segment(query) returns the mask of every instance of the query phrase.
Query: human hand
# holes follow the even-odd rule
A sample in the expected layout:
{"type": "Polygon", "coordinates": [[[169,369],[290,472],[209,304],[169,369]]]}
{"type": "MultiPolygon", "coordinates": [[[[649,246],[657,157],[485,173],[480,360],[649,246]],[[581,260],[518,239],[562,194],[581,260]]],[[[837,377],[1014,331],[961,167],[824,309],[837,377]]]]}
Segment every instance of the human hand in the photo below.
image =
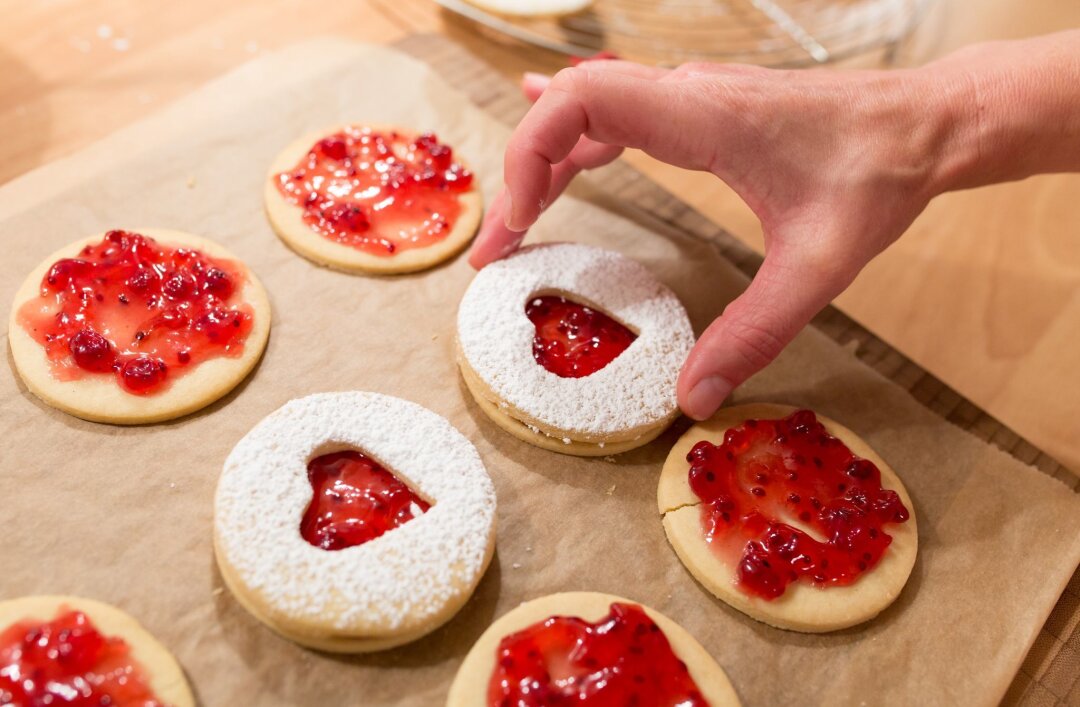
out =
{"type": "Polygon", "coordinates": [[[904,72],[792,72],[741,66],[694,64],[669,71],[618,61],[602,61],[564,70],[551,79],[528,74],[522,87],[535,104],[512,135],[505,154],[505,190],[491,206],[469,259],[477,268],[516,249],[526,231],[579,171],[612,162],[626,146],[639,148],[658,159],[685,168],[711,172],[732,187],[762,221],[767,257],[750,286],[705,330],[680,373],[678,388],[680,406],[691,417],[702,419],[712,414],[733,388],[774,359],[811,318],[850,283],[865,264],[900,235],[934,195],[933,159],[948,132],[924,115],[930,96],[920,95],[921,83],[904,72]]]}

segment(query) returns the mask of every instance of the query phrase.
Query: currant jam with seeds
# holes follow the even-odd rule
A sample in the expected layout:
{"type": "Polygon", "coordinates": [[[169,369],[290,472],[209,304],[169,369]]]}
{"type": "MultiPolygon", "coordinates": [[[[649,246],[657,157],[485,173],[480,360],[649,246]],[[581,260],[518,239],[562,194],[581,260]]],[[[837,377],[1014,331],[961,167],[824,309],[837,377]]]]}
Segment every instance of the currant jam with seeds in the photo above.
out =
{"type": "Polygon", "coordinates": [[[342,451],[316,457],[308,463],[308,477],[313,489],[312,500],[301,521],[301,535],[310,544],[325,550],[340,550],[370,541],[426,512],[431,505],[415,493],[404,483],[369,457],[357,451],[342,451]]]}
{"type": "Polygon", "coordinates": [[[470,190],[474,175],[453,160],[453,149],[439,142],[435,134],[427,133],[414,139],[401,133],[352,126],[319,140],[292,169],[275,175],[275,184],[285,199],[303,208],[303,220],[313,230],[331,240],[374,255],[389,256],[404,250],[432,245],[448,236],[461,211],[459,195],[470,190]]]}
{"type": "Polygon", "coordinates": [[[54,377],[62,381],[78,380],[92,374],[113,374],[125,392],[145,396],[163,390],[170,380],[217,356],[239,357],[253,325],[253,309],[238,297],[245,279],[242,269],[231,261],[211,257],[193,249],[171,247],[139,234],[119,230],[107,233],[100,243],[88,245],[74,258],[64,258],[51,265],[42,282],[39,296],[21,305],[17,319],[26,332],[43,347],[54,377]]]}
{"type": "Polygon", "coordinates": [[[83,612],[62,609],[53,620],[45,622],[27,620],[13,624],[0,632],[0,705],[67,705],[77,707],[100,707],[104,705],[151,707],[162,707],[161,703],[151,690],[141,667],[132,657],[129,645],[121,638],[103,636],[83,612]]]}
{"type": "Polygon", "coordinates": [[[534,323],[536,332],[533,342],[533,358],[547,370],[561,377],[578,378],[590,375],[603,368],[622,353],[638,337],[635,333],[603,312],[559,296],[542,296],[530,299],[525,308],[526,316],[534,323]]]}
{"type": "Polygon", "coordinates": [[[818,586],[849,585],[877,565],[893,540],[884,528],[907,521],[910,514],[895,491],[882,488],[879,469],[872,462],[855,456],[841,441],[829,434],[811,410],[800,410],[783,419],[746,421],[727,431],[721,445],[700,441],[688,454],[690,486],[702,502],[702,525],[707,540],[721,555],[738,560],[737,585],[746,593],[772,600],[782,595],[790,583],[804,580],[818,586]]]}
{"type": "Polygon", "coordinates": [[[496,651],[495,666],[489,683],[488,702],[489,707],[546,707],[554,705],[579,705],[583,707],[625,707],[629,705],[656,707],[707,707],[707,703],[692,678],[684,662],[675,655],[665,634],[639,605],[613,602],[607,616],[593,623],[575,617],[555,616],[503,638],[496,651]]]}

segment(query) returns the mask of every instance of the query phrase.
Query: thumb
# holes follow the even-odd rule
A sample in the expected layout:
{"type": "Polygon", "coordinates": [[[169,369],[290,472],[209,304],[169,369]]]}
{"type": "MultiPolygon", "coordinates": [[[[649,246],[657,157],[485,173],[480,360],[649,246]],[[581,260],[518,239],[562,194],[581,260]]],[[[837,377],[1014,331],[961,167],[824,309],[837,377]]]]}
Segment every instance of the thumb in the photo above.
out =
{"type": "Polygon", "coordinates": [[[690,353],[680,373],[677,390],[680,407],[691,418],[702,420],[712,415],[736,386],[770,363],[813,317],[849,284],[854,277],[825,260],[797,253],[788,254],[782,250],[768,255],[747,290],[727,306],[722,314],[705,331],[690,353]]]}

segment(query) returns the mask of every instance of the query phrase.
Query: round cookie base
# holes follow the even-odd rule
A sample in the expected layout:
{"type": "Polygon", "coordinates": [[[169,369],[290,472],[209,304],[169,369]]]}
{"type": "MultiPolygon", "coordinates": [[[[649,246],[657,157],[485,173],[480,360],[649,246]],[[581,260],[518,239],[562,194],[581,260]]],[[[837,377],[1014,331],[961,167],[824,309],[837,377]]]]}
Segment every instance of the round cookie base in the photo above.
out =
{"type": "MultiPolygon", "coordinates": [[[[343,272],[382,275],[401,274],[426,270],[454,257],[464,249],[477,231],[482,216],[483,199],[475,178],[470,190],[458,196],[462,209],[450,232],[444,239],[427,247],[406,249],[387,256],[377,255],[333,241],[311,229],[303,220],[303,211],[282,196],[274,181],[275,175],[293,168],[318,140],[347,126],[342,125],[307,134],[289,144],[274,159],[264,184],[264,203],[267,216],[274,231],[287,246],[305,258],[320,265],[343,272]]],[[[393,126],[365,125],[375,131],[396,131],[405,135],[416,135],[415,131],[393,126]]]]}
{"type": "Polygon", "coordinates": [[[702,531],[700,501],[690,488],[687,479],[686,454],[702,439],[715,443],[722,440],[725,431],[747,419],[775,419],[793,413],[797,408],[770,404],[746,404],[722,409],[711,419],[693,426],[677,441],[664,464],[658,488],[658,502],[668,540],[690,574],[712,594],[734,608],[757,620],[778,628],[807,633],[824,633],[858,625],[874,618],[899,596],[913,568],[917,552],[917,525],[912,501],[898,476],[878,454],[850,430],[823,416],[817,417],[830,434],[840,439],[855,454],[874,463],[880,470],[883,487],[896,491],[911,515],[903,524],[891,524],[888,529],[893,541],[885,555],[874,568],[851,585],[820,588],[801,581],[790,584],[779,598],[768,600],[745,593],[735,585],[735,568],[719,556],[706,540],[702,531]]]}
{"type": "Polygon", "coordinates": [[[506,636],[555,615],[578,617],[591,622],[606,616],[612,603],[619,602],[639,605],[664,633],[673,651],[686,665],[694,681],[709,704],[715,707],[733,707],[740,704],[738,697],[725,672],[693,636],[676,622],[655,610],[631,600],[608,594],[593,592],[568,592],[548,595],[522,604],[505,614],[488,627],[472,647],[462,663],[448,693],[446,707],[473,707],[487,703],[487,691],[499,642],[506,636]]]}
{"type": "Polygon", "coordinates": [[[125,425],[151,424],[185,416],[208,406],[232,391],[251,373],[265,350],[270,332],[271,308],[265,289],[251,270],[237,257],[214,242],[195,235],[163,229],[132,229],[166,245],[193,248],[216,258],[228,259],[243,268],[247,281],[241,291],[241,300],[253,307],[254,324],[239,358],[218,357],[200,363],[196,368],[173,380],[167,389],[151,396],[139,396],[125,392],[113,376],[102,374],[90,375],[74,381],[60,381],[53,377],[51,367],[40,346],[18,323],[18,313],[23,304],[38,296],[40,284],[47,270],[57,260],[75,256],[84,246],[100,242],[105,234],[92,236],[66,246],[50,255],[33,269],[16,293],[9,321],[9,342],[16,369],[29,391],[51,407],[88,421],[125,425]]]}
{"type": "Polygon", "coordinates": [[[598,457],[615,455],[636,449],[654,440],[668,428],[672,421],[668,420],[657,426],[644,431],[637,437],[626,441],[590,442],[575,440],[569,437],[560,438],[549,434],[539,429],[535,430],[502,410],[485,396],[467,363],[459,355],[459,365],[464,383],[480,409],[499,427],[519,440],[546,450],[574,456],[589,457],[598,457]]]}
{"type": "MultiPolygon", "coordinates": [[[[473,594],[476,585],[467,588],[453,601],[449,603],[439,615],[423,626],[399,634],[375,637],[361,636],[336,636],[295,631],[273,620],[248,593],[246,588],[237,580],[231,567],[220,550],[215,536],[214,545],[214,554],[219,571],[225,584],[240,605],[251,615],[283,638],[308,648],[329,653],[349,654],[375,652],[394,648],[417,640],[438,629],[456,615],[473,594]]],[[[483,578],[494,555],[495,539],[494,525],[489,538],[487,553],[476,584],[483,578]]]]}
{"type": "Polygon", "coordinates": [[[181,667],[169,650],[127,613],[109,604],[81,597],[57,595],[35,595],[0,601],[0,631],[15,623],[26,620],[48,621],[54,619],[62,607],[82,611],[102,634],[122,638],[130,647],[132,657],[142,668],[150,688],[159,699],[173,707],[194,707],[196,701],[181,667]]]}

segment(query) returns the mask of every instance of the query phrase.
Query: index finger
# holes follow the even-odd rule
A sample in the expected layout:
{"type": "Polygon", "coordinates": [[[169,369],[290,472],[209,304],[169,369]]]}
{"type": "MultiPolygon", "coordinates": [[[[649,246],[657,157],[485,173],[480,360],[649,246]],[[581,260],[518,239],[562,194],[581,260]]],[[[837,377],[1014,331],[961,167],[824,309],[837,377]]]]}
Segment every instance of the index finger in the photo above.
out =
{"type": "Polygon", "coordinates": [[[640,148],[681,166],[687,166],[686,155],[674,155],[669,146],[678,140],[671,135],[673,110],[677,110],[680,92],[676,84],[642,78],[613,71],[592,71],[576,68],[559,72],[518,126],[508,143],[504,164],[504,177],[510,202],[507,226],[514,231],[526,230],[539,216],[551,187],[552,166],[564,160],[583,135],[599,143],[640,148]]]}

